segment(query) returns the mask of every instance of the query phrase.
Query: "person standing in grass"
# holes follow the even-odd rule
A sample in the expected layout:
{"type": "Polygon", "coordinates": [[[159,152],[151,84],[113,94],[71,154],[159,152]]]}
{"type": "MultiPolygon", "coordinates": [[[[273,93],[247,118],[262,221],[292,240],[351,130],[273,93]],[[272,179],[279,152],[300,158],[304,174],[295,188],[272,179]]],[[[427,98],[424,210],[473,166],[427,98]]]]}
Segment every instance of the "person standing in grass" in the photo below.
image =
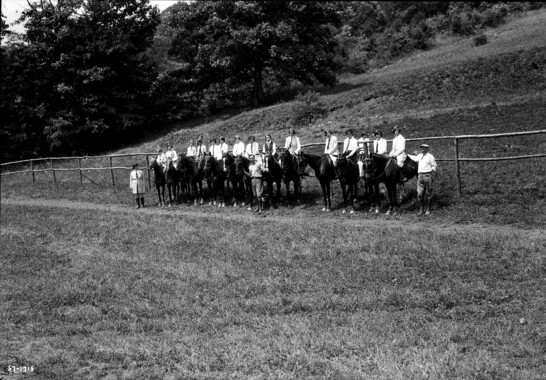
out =
{"type": "Polygon", "coordinates": [[[144,176],[143,171],[139,168],[139,164],[137,163],[133,165],[133,169],[130,174],[130,187],[132,191],[136,198],[137,208],[138,210],[142,206],[144,209],[144,198],[143,196],[145,192],[144,176]]]}
{"type": "MultiPolygon", "coordinates": [[[[257,208],[253,211],[257,212],[261,212],[263,209],[263,173],[265,170],[261,161],[257,160],[254,155],[250,155],[249,158],[250,159],[249,172],[245,171],[245,175],[251,178],[251,186],[253,195],[258,201],[257,208]]],[[[252,210],[252,200],[250,206],[247,210],[252,210]]]]}
{"type": "Polygon", "coordinates": [[[418,163],[418,170],[417,193],[420,204],[420,208],[418,215],[426,214],[424,215],[430,215],[430,207],[432,192],[433,177],[436,172],[437,166],[434,156],[429,153],[429,145],[425,144],[421,144],[420,147],[421,153],[415,156],[408,153],[409,158],[418,163]],[[426,211],[424,211],[425,201],[425,195],[426,197],[426,211]]]}

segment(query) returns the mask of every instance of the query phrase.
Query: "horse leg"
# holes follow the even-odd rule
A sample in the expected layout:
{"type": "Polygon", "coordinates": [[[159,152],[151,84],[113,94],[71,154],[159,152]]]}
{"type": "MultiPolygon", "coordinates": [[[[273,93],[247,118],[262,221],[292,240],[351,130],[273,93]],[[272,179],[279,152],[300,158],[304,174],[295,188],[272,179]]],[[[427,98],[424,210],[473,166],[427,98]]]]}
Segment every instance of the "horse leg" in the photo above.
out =
{"type": "Polygon", "coordinates": [[[156,184],[156,189],[158,194],[159,204],[160,208],[162,206],[161,197],[160,189],[160,185],[158,184],[156,184]]]}
{"type": "Polygon", "coordinates": [[[327,205],[327,212],[331,211],[331,183],[330,181],[326,181],[325,185],[326,189],[327,205]]]}
{"type": "Polygon", "coordinates": [[[349,185],[349,199],[351,207],[350,214],[354,214],[354,204],[356,196],[356,182],[355,182],[349,185]]]}
{"type": "Polygon", "coordinates": [[[344,215],[347,211],[347,196],[346,185],[345,183],[341,183],[341,186],[344,203],[344,208],[342,211],[342,212],[344,215]]]}
{"type": "Polygon", "coordinates": [[[327,207],[326,191],[326,187],[325,185],[321,180],[320,184],[322,189],[323,195],[323,199],[324,205],[322,209],[323,212],[326,211],[327,207]]]}

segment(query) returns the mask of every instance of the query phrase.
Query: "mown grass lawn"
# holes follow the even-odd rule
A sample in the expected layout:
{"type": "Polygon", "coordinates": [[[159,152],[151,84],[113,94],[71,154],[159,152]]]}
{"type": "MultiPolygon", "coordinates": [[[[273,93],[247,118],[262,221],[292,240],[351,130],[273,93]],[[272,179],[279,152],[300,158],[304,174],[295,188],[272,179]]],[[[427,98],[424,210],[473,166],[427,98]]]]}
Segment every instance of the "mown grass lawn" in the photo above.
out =
{"type": "Polygon", "coordinates": [[[0,347],[0,366],[33,365],[40,378],[120,378],[135,379],[168,378],[310,378],[434,379],[451,378],[486,379],[543,379],[546,374],[546,239],[538,229],[511,229],[504,227],[439,226],[437,222],[403,220],[392,223],[365,221],[354,223],[332,219],[244,218],[189,216],[182,213],[89,210],[2,205],[1,224],[0,335],[6,339],[0,347]]]}

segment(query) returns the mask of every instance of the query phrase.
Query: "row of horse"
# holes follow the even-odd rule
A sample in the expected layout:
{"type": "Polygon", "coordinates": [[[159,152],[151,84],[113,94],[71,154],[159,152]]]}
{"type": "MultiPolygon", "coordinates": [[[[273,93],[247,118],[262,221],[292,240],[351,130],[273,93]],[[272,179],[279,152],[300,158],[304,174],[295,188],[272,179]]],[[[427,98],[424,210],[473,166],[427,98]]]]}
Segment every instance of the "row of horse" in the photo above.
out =
{"type": "MultiPolygon", "coordinates": [[[[401,174],[395,159],[373,153],[359,156],[355,159],[340,156],[335,167],[328,155],[317,155],[305,153],[294,155],[286,150],[279,154],[278,159],[271,155],[265,155],[263,164],[264,168],[263,177],[266,189],[266,198],[275,206],[283,200],[280,184],[285,184],[285,193],[284,200],[290,201],[290,183],[293,187],[294,201],[298,202],[301,196],[301,179],[308,174],[308,168],[313,169],[315,176],[320,183],[323,192],[324,204],[323,211],[331,211],[331,183],[338,177],[344,201],[344,214],[350,207],[350,213],[354,213],[354,201],[359,181],[363,181],[365,185],[365,192],[371,201],[376,213],[379,212],[379,183],[383,182],[386,186],[390,204],[388,214],[398,205],[397,195],[398,187],[401,183],[401,174]]],[[[209,204],[226,207],[226,185],[231,188],[233,206],[253,201],[250,178],[244,174],[249,171],[250,160],[243,156],[234,156],[229,152],[222,161],[210,155],[205,155],[197,158],[180,155],[176,164],[168,160],[165,168],[153,160],[150,166],[153,172],[160,205],[165,205],[165,188],[168,192],[169,205],[184,196],[195,204],[204,204],[203,182],[206,182],[209,192],[209,204]]],[[[405,162],[414,173],[409,178],[417,174],[416,164],[409,159],[405,162]]]]}

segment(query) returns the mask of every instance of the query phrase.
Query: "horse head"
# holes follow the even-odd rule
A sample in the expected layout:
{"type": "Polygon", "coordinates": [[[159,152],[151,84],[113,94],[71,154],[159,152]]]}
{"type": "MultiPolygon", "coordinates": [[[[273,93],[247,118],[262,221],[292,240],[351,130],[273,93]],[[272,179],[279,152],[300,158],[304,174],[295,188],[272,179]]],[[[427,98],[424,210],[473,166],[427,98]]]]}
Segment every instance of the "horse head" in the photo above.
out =
{"type": "Polygon", "coordinates": [[[365,156],[361,161],[362,163],[364,174],[364,178],[366,181],[371,180],[374,178],[376,170],[376,165],[374,160],[369,156],[365,156]]]}
{"type": "Polygon", "coordinates": [[[234,158],[234,163],[233,163],[235,171],[235,174],[237,177],[244,176],[244,170],[248,170],[248,160],[246,157],[238,156],[234,158]]]}
{"type": "Polygon", "coordinates": [[[206,155],[204,158],[204,163],[203,167],[204,173],[206,177],[209,177],[216,172],[216,168],[217,164],[216,159],[211,155],[206,155]]]}

